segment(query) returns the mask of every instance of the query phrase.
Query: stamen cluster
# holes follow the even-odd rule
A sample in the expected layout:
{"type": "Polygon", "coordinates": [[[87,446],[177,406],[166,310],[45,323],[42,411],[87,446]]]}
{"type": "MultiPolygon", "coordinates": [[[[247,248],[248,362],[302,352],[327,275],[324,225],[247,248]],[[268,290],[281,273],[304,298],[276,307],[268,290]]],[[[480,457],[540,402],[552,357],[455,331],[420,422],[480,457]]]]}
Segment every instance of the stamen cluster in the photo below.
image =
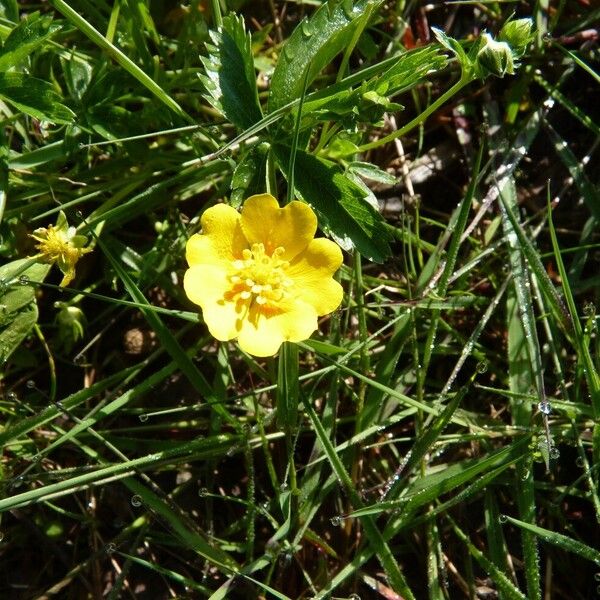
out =
{"type": "Polygon", "coordinates": [[[293,282],[285,273],[289,266],[289,262],[282,259],[285,249],[279,245],[270,256],[266,253],[264,243],[254,243],[251,247],[243,250],[243,259],[234,260],[232,264],[236,272],[229,278],[232,285],[230,293],[232,299],[236,297],[244,301],[249,299],[253,302],[266,307],[273,306],[289,296],[293,282]]]}

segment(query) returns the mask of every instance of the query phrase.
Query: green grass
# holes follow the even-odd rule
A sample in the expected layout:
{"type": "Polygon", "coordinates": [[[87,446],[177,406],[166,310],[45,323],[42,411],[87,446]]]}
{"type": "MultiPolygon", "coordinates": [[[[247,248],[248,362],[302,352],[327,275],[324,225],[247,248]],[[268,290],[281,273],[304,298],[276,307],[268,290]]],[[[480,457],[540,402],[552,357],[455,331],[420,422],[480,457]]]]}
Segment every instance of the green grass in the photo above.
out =
{"type": "Polygon", "coordinates": [[[590,30],[599,12],[583,3],[460,2],[430,7],[368,0],[299,2],[195,1],[181,2],[56,0],[46,3],[0,0],[0,474],[0,596],[8,598],[430,598],[434,600],[481,597],[586,600],[599,593],[600,353],[596,307],[600,301],[598,169],[598,40],[590,30]],[[213,338],[182,288],[186,240],[199,229],[202,212],[220,201],[239,208],[248,196],[268,191],[284,203],[300,197],[316,210],[321,233],[343,245],[345,261],[337,276],[345,291],[341,308],[324,318],[310,341],[284,344],[276,357],[258,359],[213,338]],[[62,289],[60,269],[36,260],[32,230],[55,224],[61,209],[94,251],[80,258],[74,282],[62,289]]]}

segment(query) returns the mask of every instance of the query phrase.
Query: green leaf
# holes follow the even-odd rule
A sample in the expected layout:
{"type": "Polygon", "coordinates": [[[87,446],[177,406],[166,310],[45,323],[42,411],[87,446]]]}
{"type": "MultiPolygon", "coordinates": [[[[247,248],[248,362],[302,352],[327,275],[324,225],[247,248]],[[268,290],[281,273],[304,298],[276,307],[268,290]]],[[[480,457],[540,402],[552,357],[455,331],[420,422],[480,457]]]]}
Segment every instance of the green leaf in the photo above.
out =
{"type": "Polygon", "coordinates": [[[18,7],[17,0],[0,0],[0,17],[1,17],[13,22],[17,22],[19,19],[19,11],[18,7]]]}
{"type": "Polygon", "coordinates": [[[205,97],[210,103],[233,123],[243,129],[255,124],[263,117],[259,102],[255,71],[251,47],[251,36],[246,32],[243,19],[231,13],[223,19],[223,27],[210,33],[212,44],[205,44],[210,56],[201,58],[207,75],[199,75],[207,90],[205,97]]]}
{"type": "Polygon", "coordinates": [[[269,108],[271,112],[302,96],[305,79],[309,86],[321,70],[331,62],[333,58],[350,44],[356,27],[363,21],[365,11],[374,11],[382,4],[382,0],[344,0],[340,1],[330,0],[324,4],[308,19],[303,20],[297,27],[285,43],[273,74],[269,99],[269,108]]]}
{"type": "Polygon", "coordinates": [[[266,167],[269,145],[266,143],[261,143],[249,149],[242,157],[232,176],[230,203],[233,207],[238,208],[242,205],[244,199],[252,195],[264,192],[266,179],[266,167]]]}
{"type": "Polygon", "coordinates": [[[28,266],[32,259],[21,259],[7,264],[0,267],[0,364],[3,364],[18,347],[29,333],[37,321],[38,311],[35,299],[35,291],[33,285],[23,285],[19,282],[9,283],[16,277],[25,277],[27,281],[39,282],[43,281],[51,266],[46,264],[33,263],[28,266]]]}
{"type": "Polygon", "coordinates": [[[600,552],[584,543],[559,533],[507,516],[506,520],[512,524],[524,530],[532,533],[545,542],[552,544],[565,550],[576,554],[599,565],[600,563],[600,552]]]}
{"type": "Polygon", "coordinates": [[[61,98],[48,82],[19,73],[0,73],[0,97],[14,106],[19,110],[35,118],[61,124],[67,124],[72,122],[75,115],[68,107],[61,103],[61,98]]]}
{"type": "Polygon", "coordinates": [[[61,25],[53,22],[52,18],[48,16],[42,18],[38,12],[34,12],[16,26],[8,36],[0,52],[0,72],[4,72],[14,67],[30,55],[35,49],[43,44],[48,38],[61,29],[61,25]]]}
{"type": "MultiPolygon", "coordinates": [[[[301,150],[297,150],[295,164],[296,173],[295,182],[296,190],[317,212],[321,226],[332,234],[346,248],[354,246],[362,255],[375,262],[383,262],[391,253],[389,243],[391,236],[386,228],[384,220],[374,207],[365,200],[366,194],[358,185],[346,177],[341,169],[332,162],[321,159],[301,150]]],[[[281,146],[274,146],[275,155],[282,171],[288,176],[289,147],[281,146]]]]}

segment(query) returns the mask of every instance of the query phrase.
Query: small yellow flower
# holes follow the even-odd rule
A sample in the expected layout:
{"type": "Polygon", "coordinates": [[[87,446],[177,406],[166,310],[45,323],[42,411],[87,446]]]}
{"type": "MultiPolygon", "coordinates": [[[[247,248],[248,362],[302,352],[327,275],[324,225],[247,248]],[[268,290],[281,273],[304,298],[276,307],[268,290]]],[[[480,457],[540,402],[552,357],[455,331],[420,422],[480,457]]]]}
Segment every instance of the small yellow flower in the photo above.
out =
{"type": "Polygon", "coordinates": [[[76,234],[76,228],[68,225],[64,212],[60,211],[56,225],[50,225],[46,228],[39,228],[29,235],[37,241],[36,247],[39,251],[38,258],[44,262],[57,265],[62,272],[64,276],[59,285],[64,288],[71,282],[75,275],[75,266],[80,257],[93,249],[84,247],[87,241],[85,236],[76,234]]]}
{"type": "Polygon", "coordinates": [[[240,214],[230,206],[219,204],[205,211],[201,220],[203,232],[192,236],[187,242],[186,257],[190,268],[185,272],[184,289],[190,300],[201,307],[204,319],[212,335],[221,342],[237,338],[242,350],[256,356],[272,356],[284,341],[298,342],[307,339],[317,328],[317,317],[331,313],[341,304],[343,289],[332,277],[343,261],[341,249],[333,242],[324,238],[314,238],[318,220],[311,208],[302,202],[294,201],[280,209],[275,198],[266,193],[247,198],[240,214]]]}

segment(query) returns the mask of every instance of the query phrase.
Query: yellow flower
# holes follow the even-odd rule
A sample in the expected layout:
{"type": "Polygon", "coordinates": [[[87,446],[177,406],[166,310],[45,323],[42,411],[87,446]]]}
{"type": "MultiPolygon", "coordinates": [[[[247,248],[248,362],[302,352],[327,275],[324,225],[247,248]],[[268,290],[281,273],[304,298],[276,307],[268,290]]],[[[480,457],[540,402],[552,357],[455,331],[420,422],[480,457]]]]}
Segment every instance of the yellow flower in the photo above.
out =
{"type": "Polygon", "coordinates": [[[76,234],[76,228],[68,225],[64,212],[60,210],[56,225],[50,225],[46,228],[39,228],[29,235],[37,241],[36,247],[39,251],[38,258],[47,263],[56,263],[64,276],[59,285],[64,288],[71,282],[75,275],[75,265],[81,256],[91,251],[93,249],[83,247],[87,241],[85,236],[76,234]]]}
{"type": "Polygon", "coordinates": [[[247,198],[240,214],[230,206],[219,204],[205,211],[201,220],[203,232],[192,236],[187,242],[186,257],[190,267],[185,273],[184,288],[190,300],[201,307],[204,319],[212,335],[221,342],[237,338],[242,350],[256,356],[273,356],[284,341],[298,342],[307,339],[317,328],[317,317],[331,313],[341,304],[343,289],[332,277],[343,261],[341,249],[333,242],[324,238],[314,238],[318,221],[311,208],[302,202],[294,201],[280,209],[275,198],[267,193],[247,198]]]}

